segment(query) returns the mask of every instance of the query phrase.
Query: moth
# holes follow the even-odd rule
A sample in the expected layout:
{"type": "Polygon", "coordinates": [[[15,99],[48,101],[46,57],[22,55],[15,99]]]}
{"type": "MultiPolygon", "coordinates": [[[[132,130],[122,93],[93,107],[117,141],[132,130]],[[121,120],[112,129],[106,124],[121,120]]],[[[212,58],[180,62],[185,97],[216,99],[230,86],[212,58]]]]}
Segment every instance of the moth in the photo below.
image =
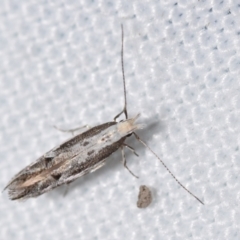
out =
{"type": "Polygon", "coordinates": [[[136,123],[139,115],[132,118],[128,118],[127,107],[126,88],[123,57],[124,51],[124,36],[123,25],[121,25],[122,38],[121,51],[121,60],[123,81],[124,99],[124,106],[122,111],[114,117],[114,120],[91,128],[75,136],[44,154],[34,162],[15,175],[7,185],[4,190],[7,189],[9,197],[12,200],[25,199],[38,196],[59,186],[70,183],[82,176],[91,172],[93,172],[102,167],[105,163],[107,158],[118,149],[121,149],[122,153],[122,158],[123,164],[133,176],[138,177],[133,174],[127,166],[124,151],[125,147],[129,148],[133,153],[137,155],[133,148],[132,148],[125,143],[126,138],[133,136],[156,156],[173,177],[183,188],[201,203],[204,203],[194,195],[181,184],[171,172],[157,155],[135,132],[137,130],[143,128],[143,125],[136,123]],[[125,116],[125,120],[117,121],[117,120],[123,113],[125,116]]]}

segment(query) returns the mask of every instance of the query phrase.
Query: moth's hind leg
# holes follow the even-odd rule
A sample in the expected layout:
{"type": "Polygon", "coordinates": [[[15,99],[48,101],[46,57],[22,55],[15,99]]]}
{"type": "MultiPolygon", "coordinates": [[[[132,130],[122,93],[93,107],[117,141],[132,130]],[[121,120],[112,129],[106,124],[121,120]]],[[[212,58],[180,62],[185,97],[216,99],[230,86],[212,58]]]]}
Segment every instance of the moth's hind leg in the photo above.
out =
{"type": "Polygon", "coordinates": [[[67,194],[69,189],[69,185],[68,183],[65,187],[64,185],[65,190],[64,191],[63,196],[64,198],[67,194]]]}
{"type": "Polygon", "coordinates": [[[68,182],[64,185],[65,190],[64,188],[63,198],[64,197],[68,194],[69,187],[72,182],[74,182],[74,180],[72,180],[68,182]]]}
{"type": "Polygon", "coordinates": [[[132,147],[128,146],[127,144],[123,144],[121,147],[122,157],[123,166],[128,170],[130,174],[137,178],[140,178],[134,174],[128,167],[126,161],[124,150],[124,147],[128,147],[130,150],[134,152],[134,154],[138,156],[132,147]]]}
{"type": "Polygon", "coordinates": [[[123,146],[127,147],[127,148],[133,152],[138,158],[140,156],[135,152],[134,148],[133,148],[130,146],[124,143],[123,146]]]}
{"type": "Polygon", "coordinates": [[[92,128],[88,125],[85,125],[83,126],[71,129],[62,129],[56,126],[53,126],[54,128],[62,132],[68,132],[72,133],[73,136],[74,134],[74,133],[80,130],[80,129],[84,129],[85,128],[89,129],[92,128]]]}

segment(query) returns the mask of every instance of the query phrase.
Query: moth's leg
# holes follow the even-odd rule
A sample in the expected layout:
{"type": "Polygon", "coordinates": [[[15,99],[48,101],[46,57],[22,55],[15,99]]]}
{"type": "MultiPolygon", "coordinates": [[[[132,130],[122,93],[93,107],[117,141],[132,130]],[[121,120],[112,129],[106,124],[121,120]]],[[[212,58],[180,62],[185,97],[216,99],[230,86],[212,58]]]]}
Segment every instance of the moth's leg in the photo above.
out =
{"type": "Polygon", "coordinates": [[[63,129],[56,127],[58,126],[53,126],[54,128],[62,132],[69,132],[73,134],[74,136],[74,132],[75,132],[81,129],[85,128],[90,129],[91,127],[89,125],[86,125],[72,129],[63,129]]]}
{"type": "Polygon", "coordinates": [[[154,154],[155,156],[162,164],[165,168],[175,180],[177,183],[191,195],[196,199],[202,204],[204,205],[204,203],[196,196],[183,185],[175,176],[166,165],[153,150],[142,140],[140,138],[134,131],[133,133],[134,135],[137,140],[141,143],[151,152],[152,152],[153,156],[154,154]]]}
{"type": "Polygon", "coordinates": [[[63,194],[64,198],[67,194],[69,189],[69,185],[68,183],[65,187],[64,185],[65,189],[65,190],[63,194]]]}
{"type": "Polygon", "coordinates": [[[124,166],[134,177],[139,178],[139,177],[134,174],[128,167],[126,163],[126,160],[124,150],[124,146],[125,145],[121,146],[122,157],[122,161],[124,166]]]}
{"type": "Polygon", "coordinates": [[[65,186],[64,184],[65,190],[63,194],[64,198],[67,194],[69,189],[70,184],[75,180],[70,180],[72,181],[67,182],[65,186]]]}
{"type": "Polygon", "coordinates": [[[124,106],[124,109],[118,114],[114,117],[114,119],[115,123],[117,118],[118,118],[124,113],[127,120],[127,115],[128,117],[127,112],[126,106],[124,106]]]}
{"type": "Polygon", "coordinates": [[[131,151],[138,157],[140,156],[135,152],[134,148],[133,148],[125,143],[123,145],[129,149],[131,151]]]}

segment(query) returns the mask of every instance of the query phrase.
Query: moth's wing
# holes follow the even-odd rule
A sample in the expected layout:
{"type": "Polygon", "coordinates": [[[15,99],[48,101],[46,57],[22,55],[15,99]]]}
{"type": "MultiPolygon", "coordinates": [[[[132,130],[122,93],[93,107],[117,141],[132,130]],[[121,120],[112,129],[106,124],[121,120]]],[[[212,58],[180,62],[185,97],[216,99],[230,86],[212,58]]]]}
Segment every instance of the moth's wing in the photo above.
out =
{"type": "Polygon", "coordinates": [[[89,151],[83,151],[79,150],[79,147],[74,152],[73,148],[65,148],[61,146],[53,149],[41,157],[36,161],[25,168],[16,175],[10,182],[5,189],[8,188],[9,198],[13,200],[19,199],[23,199],[32,197],[36,197],[50,190],[55,188],[60,185],[67,184],[84,175],[88,173],[96,170],[104,165],[106,156],[105,154],[89,155],[89,151]]]}
{"type": "MultiPolygon", "coordinates": [[[[14,183],[22,182],[31,177],[32,175],[37,174],[45,170],[50,168],[56,164],[63,161],[67,158],[69,158],[70,157],[63,154],[69,152],[72,146],[71,144],[74,139],[78,138],[78,144],[80,145],[84,143],[83,138],[81,138],[81,134],[78,135],[69,139],[58,146],[49,151],[32,163],[27,166],[14,176],[9,182],[4,189],[4,190],[14,183]],[[61,147],[64,146],[64,148],[61,147]]],[[[70,151],[72,152],[72,157],[74,157],[74,151],[70,151]]]]}
{"type": "Polygon", "coordinates": [[[12,183],[8,186],[8,190],[9,198],[13,200],[22,199],[26,199],[32,197],[36,197],[44,193],[64,184],[68,184],[72,182],[78,178],[90,172],[92,172],[103,166],[105,163],[105,159],[103,159],[94,165],[90,167],[85,168],[83,163],[79,163],[78,159],[81,158],[79,155],[71,159],[66,160],[55,165],[48,169],[46,169],[39,173],[31,175],[31,177],[25,180],[18,179],[12,183]]]}
{"type": "MultiPolygon", "coordinates": [[[[59,178],[57,174],[62,172],[67,162],[66,160],[60,161],[53,164],[49,167],[44,166],[46,158],[43,156],[34,163],[30,165],[25,168],[14,177],[7,186],[9,198],[13,200],[17,199],[21,199],[38,196],[45,192],[49,190],[49,185],[53,190],[56,186],[59,178]]],[[[70,157],[68,160],[71,161],[70,157]]],[[[52,161],[54,162],[54,158],[52,161]]]]}
{"type": "Polygon", "coordinates": [[[75,173],[69,172],[71,173],[67,174],[66,178],[64,179],[64,183],[60,184],[61,185],[65,183],[66,184],[68,184],[72,182],[78,178],[85,175],[89,173],[91,173],[104,166],[106,162],[106,159],[102,159],[102,160],[96,163],[90,167],[83,169],[81,165],[78,165],[72,168],[72,169],[74,172],[75,173]]]}
{"type": "Polygon", "coordinates": [[[13,178],[5,188],[8,189],[9,196],[11,200],[21,199],[38,196],[58,186],[69,183],[73,181],[81,176],[93,171],[104,165],[105,160],[110,154],[118,149],[120,145],[124,142],[125,138],[120,139],[117,143],[111,145],[111,147],[107,146],[104,148],[95,149],[95,147],[98,143],[101,136],[99,133],[109,127],[116,124],[115,122],[109,122],[95,127],[68,140],[57,147],[56,147],[42,156],[33,163],[26,167],[16,175],[13,178]]]}

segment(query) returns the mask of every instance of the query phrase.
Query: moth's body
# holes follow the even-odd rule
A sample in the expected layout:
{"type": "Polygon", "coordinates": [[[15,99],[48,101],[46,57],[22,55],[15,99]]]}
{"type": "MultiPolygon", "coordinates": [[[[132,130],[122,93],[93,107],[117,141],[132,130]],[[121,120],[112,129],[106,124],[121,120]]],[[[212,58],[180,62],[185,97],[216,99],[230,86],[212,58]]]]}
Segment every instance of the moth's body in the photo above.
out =
{"type": "Polygon", "coordinates": [[[136,139],[152,152],[176,181],[182,187],[202,204],[204,203],[181,184],[164,163],[157,155],[134,131],[142,127],[142,125],[136,124],[135,121],[138,116],[128,120],[127,107],[126,88],[123,59],[123,39],[124,37],[122,25],[122,41],[121,58],[123,79],[124,95],[124,108],[114,119],[114,121],[103,124],[92,128],[76,136],[48,152],[35,161],[34,163],[28,166],[18,173],[9,183],[4,189],[8,189],[9,198],[13,200],[20,199],[24,199],[32,197],[36,197],[63,184],[68,184],[87,173],[95,171],[104,165],[105,159],[118,149],[121,148],[124,167],[126,167],[132,175],[136,176],[128,169],[123,148],[125,146],[129,148],[137,155],[134,149],[124,143],[125,139],[132,134],[134,135],[136,139]],[[116,119],[124,113],[126,119],[116,123],[116,119]]]}
{"type": "Polygon", "coordinates": [[[63,184],[67,184],[88,173],[96,170],[104,165],[106,158],[122,146],[127,136],[140,127],[141,126],[135,123],[136,118],[118,122],[109,122],[92,128],[74,137],[48,152],[42,156],[33,163],[22,170],[14,177],[6,187],[9,191],[9,196],[11,200],[19,199],[23,199],[31,197],[36,197],[63,184]]]}

